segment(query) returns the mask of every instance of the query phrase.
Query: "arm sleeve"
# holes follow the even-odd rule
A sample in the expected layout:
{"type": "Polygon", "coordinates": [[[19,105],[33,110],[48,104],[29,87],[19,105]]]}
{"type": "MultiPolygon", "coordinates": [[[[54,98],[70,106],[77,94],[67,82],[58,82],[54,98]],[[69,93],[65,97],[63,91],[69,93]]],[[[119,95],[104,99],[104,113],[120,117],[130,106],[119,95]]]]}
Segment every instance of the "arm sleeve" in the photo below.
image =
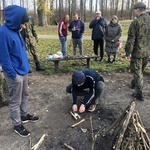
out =
{"type": "Polygon", "coordinates": [[[73,26],[71,22],[68,27],[68,29],[71,33],[72,31],[73,26]]]}
{"type": "Polygon", "coordinates": [[[83,21],[81,27],[81,32],[80,32],[81,34],[82,36],[85,30],[85,25],[83,21]]]}
{"type": "Polygon", "coordinates": [[[94,28],[95,24],[96,26],[97,20],[95,19],[92,21],[91,22],[89,26],[90,29],[94,28]]]}
{"type": "Polygon", "coordinates": [[[33,36],[37,39],[37,35],[35,30],[33,24],[31,24],[31,28],[33,36]]]}
{"type": "Polygon", "coordinates": [[[73,91],[71,91],[72,95],[72,104],[77,104],[77,93],[75,88],[73,86],[71,90],[73,91]]]}
{"type": "Polygon", "coordinates": [[[93,97],[94,99],[95,91],[95,81],[91,79],[90,83],[88,84],[90,85],[89,88],[89,92],[86,97],[86,99],[83,104],[86,106],[88,104],[89,104],[92,99],[93,97]]]}
{"type": "Polygon", "coordinates": [[[62,29],[64,22],[61,22],[59,26],[59,33],[63,38],[62,29]]]}
{"type": "Polygon", "coordinates": [[[119,41],[120,38],[122,34],[122,27],[119,25],[118,33],[116,37],[114,39],[115,42],[119,41]]]}
{"type": "Polygon", "coordinates": [[[11,46],[10,42],[9,41],[8,39],[7,41],[7,37],[5,37],[2,33],[0,40],[0,60],[2,63],[2,68],[5,73],[6,71],[7,76],[12,77],[10,78],[15,79],[17,74],[13,67],[11,63],[11,61],[9,53],[9,49],[11,46]]]}
{"type": "Polygon", "coordinates": [[[136,30],[138,30],[137,26],[137,22],[135,21],[133,21],[130,26],[128,32],[128,36],[127,41],[125,47],[126,56],[129,56],[131,53],[133,49],[135,41],[136,35],[136,30]]]}

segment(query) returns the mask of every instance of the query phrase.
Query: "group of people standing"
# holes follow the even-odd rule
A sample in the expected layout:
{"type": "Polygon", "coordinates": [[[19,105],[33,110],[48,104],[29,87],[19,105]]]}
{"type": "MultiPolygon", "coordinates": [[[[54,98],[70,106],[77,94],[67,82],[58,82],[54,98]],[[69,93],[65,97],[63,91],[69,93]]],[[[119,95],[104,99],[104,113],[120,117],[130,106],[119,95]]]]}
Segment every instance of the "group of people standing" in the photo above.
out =
{"type": "MultiPolygon", "coordinates": [[[[29,22],[29,18],[25,8],[16,5],[12,5],[4,8],[5,22],[0,29],[0,62],[6,82],[8,86],[9,92],[9,106],[10,114],[14,128],[14,131],[24,138],[30,135],[30,132],[22,124],[29,121],[38,121],[39,117],[30,114],[28,110],[28,75],[30,68],[29,62],[26,50],[26,41],[21,34],[21,31],[28,28],[27,22],[29,22]]],[[[133,79],[131,83],[131,87],[135,89],[135,90],[132,96],[140,101],[144,101],[143,90],[143,73],[144,69],[147,65],[150,54],[150,28],[149,24],[150,20],[150,16],[145,12],[146,6],[143,2],[139,2],[134,5],[135,14],[137,18],[132,22],[129,28],[127,41],[125,47],[126,59],[130,61],[130,67],[133,74],[133,79]]],[[[74,112],[78,111],[83,114],[87,108],[91,113],[96,109],[96,105],[98,102],[104,90],[105,85],[103,77],[93,70],[86,69],[77,71],[72,75],[72,83],[66,87],[66,91],[72,94],[72,108],[74,112]],[[77,96],[81,94],[85,96],[82,103],[78,110],[77,101],[77,96]]],[[[106,51],[108,55],[108,62],[114,62],[116,58],[116,54],[117,50],[118,42],[122,32],[121,27],[118,22],[117,16],[113,16],[108,26],[106,20],[101,16],[101,12],[99,10],[96,14],[96,18],[91,22],[89,27],[93,30],[92,33],[92,38],[94,42],[94,51],[97,56],[98,54],[98,45],[100,45],[101,50],[100,57],[100,61],[104,60],[103,59],[104,53],[103,49],[104,45],[104,38],[106,42],[106,51]],[[110,54],[114,57],[112,61],[110,59],[110,54]]],[[[66,56],[66,46],[62,44],[66,44],[67,29],[72,32],[72,36],[73,48],[74,55],[76,55],[77,46],[79,47],[81,56],[83,54],[82,43],[82,38],[85,28],[84,22],[80,18],[79,20],[78,14],[74,14],[74,20],[70,23],[69,27],[67,26],[69,19],[68,15],[60,22],[58,31],[59,33],[59,38],[62,45],[63,50],[63,55],[66,56]]],[[[0,85],[2,81],[0,77],[0,85]]],[[[2,100],[3,95],[0,97],[2,100]]],[[[36,61],[37,65],[39,63],[36,61]]]]}
{"type": "MultiPolygon", "coordinates": [[[[112,18],[109,24],[107,24],[107,22],[105,18],[101,16],[101,11],[97,11],[95,15],[96,15],[94,19],[90,22],[89,28],[92,29],[92,33],[91,37],[93,41],[93,50],[95,55],[100,55],[100,61],[103,61],[104,55],[104,41],[106,41],[106,45],[105,49],[108,57],[108,63],[112,63],[115,62],[117,53],[119,40],[121,36],[122,30],[121,26],[118,21],[118,18],[115,14],[112,18]],[[98,50],[100,46],[100,54],[98,54],[98,50]],[[113,55],[113,59],[111,62],[111,55],[113,55]]],[[[77,13],[73,14],[73,20],[70,24],[69,23],[69,17],[67,14],[59,23],[58,30],[59,38],[61,43],[63,56],[67,56],[66,48],[67,34],[68,29],[72,34],[73,54],[74,55],[78,54],[77,53],[77,46],[78,46],[80,54],[81,55],[83,55],[83,49],[82,38],[85,30],[85,26],[84,22],[80,19],[77,13]]],[[[94,59],[97,61],[97,58],[94,59]]]]}

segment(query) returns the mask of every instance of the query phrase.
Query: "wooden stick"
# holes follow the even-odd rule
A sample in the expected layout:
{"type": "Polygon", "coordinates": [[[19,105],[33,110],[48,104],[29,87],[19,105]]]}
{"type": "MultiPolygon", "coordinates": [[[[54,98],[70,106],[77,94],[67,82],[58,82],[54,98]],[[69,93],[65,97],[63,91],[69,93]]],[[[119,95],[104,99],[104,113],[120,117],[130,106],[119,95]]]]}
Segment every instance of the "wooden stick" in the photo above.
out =
{"type": "Polygon", "coordinates": [[[64,142],[64,147],[65,145],[68,149],[72,150],[76,150],[74,148],[69,145],[65,143],[64,142]]]}
{"type": "Polygon", "coordinates": [[[107,136],[110,131],[114,128],[115,129],[119,123],[120,123],[127,113],[127,112],[130,107],[130,105],[126,107],[126,108],[120,117],[109,127],[103,136],[107,136]]]}
{"type": "Polygon", "coordinates": [[[70,113],[74,118],[76,121],[77,119],[77,118],[73,112],[71,110],[70,113]]]}
{"type": "Polygon", "coordinates": [[[120,148],[124,135],[125,132],[129,123],[131,117],[134,111],[135,107],[135,102],[132,102],[131,106],[126,118],[123,123],[123,126],[120,132],[120,134],[117,141],[115,146],[115,150],[120,150],[120,148]]]}
{"type": "Polygon", "coordinates": [[[79,114],[78,113],[74,113],[74,115],[78,118],[76,119],[80,119],[81,118],[79,114]]]}
{"type": "Polygon", "coordinates": [[[72,125],[71,127],[74,127],[80,124],[86,120],[84,119],[82,119],[82,120],[72,125]]]}
{"type": "Polygon", "coordinates": [[[44,140],[44,138],[48,135],[44,134],[43,134],[39,141],[37,142],[39,143],[37,143],[30,149],[37,150],[37,148],[41,145],[44,140]]]}

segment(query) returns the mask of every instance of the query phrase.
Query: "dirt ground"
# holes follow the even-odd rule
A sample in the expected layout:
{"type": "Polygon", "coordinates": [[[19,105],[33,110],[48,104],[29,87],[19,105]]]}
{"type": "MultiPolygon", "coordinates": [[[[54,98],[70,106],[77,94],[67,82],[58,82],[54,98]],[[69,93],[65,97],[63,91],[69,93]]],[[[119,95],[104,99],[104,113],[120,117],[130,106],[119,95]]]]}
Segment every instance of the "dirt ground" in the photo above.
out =
{"type": "MultiPolygon", "coordinates": [[[[65,90],[66,86],[70,83],[71,79],[71,74],[57,75],[48,76],[38,72],[33,71],[29,76],[29,112],[39,115],[40,119],[38,122],[34,123],[29,122],[23,125],[31,132],[31,141],[32,145],[36,144],[43,134],[47,134],[48,135],[40,147],[41,150],[67,150],[63,143],[65,143],[71,146],[76,150],[91,150],[92,140],[90,116],[92,118],[94,135],[95,134],[102,129],[100,128],[106,129],[119,117],[122,112],[129,104],[132,99],[131,95],[133,90],[129,88],[130,80],[132,79],[132,75],[128,73],[118,73],[102,74],[105,80],[105,91],[102,100],[98,105],[96,111],[93,113],[86,112],[80,116],[86,121],[79,125],[74,128],[71,128],[71,125],[77,122],[72,118],[70,114],[71,106],[71,94],[66,94],[65,90]]],[[[8,107],[2,107],[0,110],[0,150],[29,150],[30,146],[30,138],[23,138],[16,134],[13,130],[11,121],[9,115],[9,111],[8,107]]],[[[146,101],[142,102],[135,100],[136,104],[136,108],[139,112],[142,119],[144,125],[149,135],[150,135],[150,85],[150,75],[144,75],[144,90],[145,100],[146,101]]],[[[111,137],[104,138],[101,134],[98,134],[98,137],[95,143],[95,150],[111,150],[110,146],[111,144],[111,137]]]]}

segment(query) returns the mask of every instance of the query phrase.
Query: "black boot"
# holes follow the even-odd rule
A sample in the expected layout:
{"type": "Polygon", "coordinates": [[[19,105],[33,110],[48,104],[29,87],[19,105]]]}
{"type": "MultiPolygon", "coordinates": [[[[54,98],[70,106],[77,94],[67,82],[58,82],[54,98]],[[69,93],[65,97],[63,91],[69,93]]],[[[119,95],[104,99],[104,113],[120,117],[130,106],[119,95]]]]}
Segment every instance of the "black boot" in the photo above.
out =
{"type": "Polygon", "coordinates": [[[112,61],[111,62],[111,63],[115,63],[116,59],[116,54],[114,54],[114,57],[112,61]]]}
{"type": "Polygon", "coordinates": [[[44,71],[45,69],[41,67],[39,63],[34,64],[36,65],[36,71],[44,71]]]}
{"type": "Polygon", "coordinates": [[[111,63],[110,59],[110,55],[108,55],[108,58],[107,63],[111,63]]]}

